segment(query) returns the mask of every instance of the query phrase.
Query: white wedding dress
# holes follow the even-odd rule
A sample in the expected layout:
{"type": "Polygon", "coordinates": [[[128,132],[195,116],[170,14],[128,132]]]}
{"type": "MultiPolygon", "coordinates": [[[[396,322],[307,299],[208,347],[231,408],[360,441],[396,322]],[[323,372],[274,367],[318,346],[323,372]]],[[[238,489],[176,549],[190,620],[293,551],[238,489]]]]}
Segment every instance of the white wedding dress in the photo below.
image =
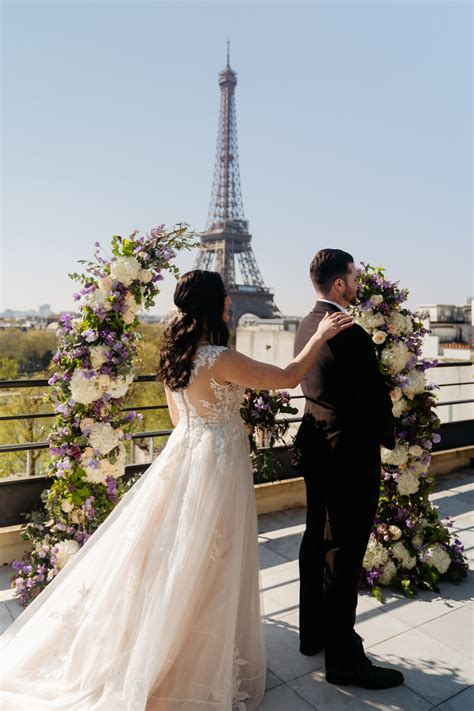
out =
{"type": "Polygon", "coordinates": [[[1,711],[74,711],[78,710],[137,711],[247,711],[255,709],[262,700],[265,684],[266,660],[260,615],[257,530],[257,517],[247,434],[239,413],[244,388],[219,384],[213,377],[214,364],[224,347],[199,345],[188,388],[172,393],[181,417],[164,450],[120,502],[96,532],[1,637],[1,711]]]}

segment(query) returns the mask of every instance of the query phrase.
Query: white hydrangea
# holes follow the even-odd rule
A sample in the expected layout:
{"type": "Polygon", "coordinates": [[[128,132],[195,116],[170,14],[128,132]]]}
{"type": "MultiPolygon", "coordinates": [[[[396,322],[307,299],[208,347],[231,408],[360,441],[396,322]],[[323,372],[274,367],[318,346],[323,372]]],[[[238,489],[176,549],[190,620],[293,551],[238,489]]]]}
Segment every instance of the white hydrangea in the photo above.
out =
{"type": "Polygon", "coordinates": [[[382,362],[390,373],[393,374],[401,373],[405,368],[412,355],[404,342],[400,341],[393,342],[386,346],[381,355],[382,362]]]}
{"type": "Polygon", "coordinates": [[[373,534],[371,534],[369,539],[368,544],[363,561],[363,566],[366,570],[370,570],[374,568],[378,568],[386,563],[389,558],[386,548],[377,540],[373,534]]]}
{"type": "Polygon", "coordinates": [[[385,320],[382,314],[375,313],[371,310],[363,312],[359,312],[356,316],[356,322],[370,334],[379,327],[385,323],[385,320]]]}
{"type": "Polygon", "coordinates": [[[392,550],[394,557],[398,560],[402,567],[408,569],[412,569],[416,564],[416,556],[411,555],[408,550],[402,542],[397,542],[392,545],[392,550]]]}
{"type": "Polygon", "coordinates": [[[398,476],[397,483],[397,487],[400,495],[404,496],[408,496],[413,494],[417,492],[419,488],[419,480],[417,476],[411,471],[405,471],[398,476]]]}
{"type": "Polygon", "coordinates": [[[121,397],[125,395],[130,385],[133,381],[134,377],[134,373],[130,373],[125,376],[118,376],[114,379],[110,379],[110,381],[107,387],[107,392],[111,394],[113,398],[117,398],[121,397]]]}
{"type": "Polygon", "coordinates": [[[413,472],[414,474],[418,476],[427,472],[430,466],[430,461],[424,462],[420,460],[415,460],[410,464],[410,468],[413,472]]]}
{"type": "Polygon", "coordinates": [[[76,540],[70,539],[66,539],[56,544],[57,553],[56,554],[56,567],[61,570],[75,554],[79,549],[80,547],[76,540]]]}
{"type": "Polygon", "coordinates": [[[438,542],[430,545],[423,550],[423,553],[427,556],[426,561],[428,564],[433,566],[442,574],[446,573],[450,565],[451,561],[449,554],[446,551],[438,542]]]}
{"type": "Polygon", "coordinates": [[[89,438],[90,445],[104,455],[107,454],[119,444],[119,436],[110,423],[100,422],[96,422],[92,427],[89,438]]]}
{"type": "Polygon", "coordinates": [[[95,345],[90,348],[89,351],[92,367],[97,371],[107,360],[107,348],[102,345],[95,345]]]}
{"type": "Polygon", "coordinates": [[[381,455],[382,463],[399,467],[406,464],[409,458],[408,445],[407,443],[398,443],[394,449],[390,450],[384,447],[381,448],[381,455]]]}
{"type": "Polygon", "coordinates": [[[376,345],[380,345],[384,343],[387,337],[387,334],[383,331],[379,330],[375,330],[372,336],[372,340],[376,345]]]}
{"type": "Polygon", "coordinates": [[[129,286],[133,281],[137,279],[141,268],[137,258],[133,256],[128,256],[126,257],[119,257],[112,263],[110,273],[112,279],[120,282],[126,286],[129,286]]]}
{"type": "Polygon", "coordinates": [[[379,577],[377,578],[377,582],[382,585],[386,586],[390,584],[396,574],[397,570],[396,566],[393,560],[389,559],[381,568],[379,577]]]}
{"type": "Polygon", "coordinates": [[[408,373],[407,377],[407,381],[402,387],[403,392],[409,399],[413,399],[416,394],[421,394],[425,391],[426,387],[426,377],[424,372],[419,370],[414,369],[408,373]]]}
{"type": "Polygon", "coordinates": [[[100,398],[102,394],[95,377],[86,378],[82,369],[78,368],[73,372],[70,383],[71,394],[75,402],[86,405],[91,403],[100,398]]]}
{"type": "Polygon", "coordinates": [[[388,329],[391,334],[399,336],[403,334],[411,334],[413,330],[412,322],[410,317],[405,316],[397,311],[391,313],[388,325],[388,329]]]}
{"type": "Polygon", "coordinates": [[[112,305],[108,299],[109,293],[105,292],[100,289],[95,289],[94,291],[90,292],[87,296],[85,300],[88,305],[93,309],[94,309],[100,306],[106,311],[112,310],[112,305]]]}

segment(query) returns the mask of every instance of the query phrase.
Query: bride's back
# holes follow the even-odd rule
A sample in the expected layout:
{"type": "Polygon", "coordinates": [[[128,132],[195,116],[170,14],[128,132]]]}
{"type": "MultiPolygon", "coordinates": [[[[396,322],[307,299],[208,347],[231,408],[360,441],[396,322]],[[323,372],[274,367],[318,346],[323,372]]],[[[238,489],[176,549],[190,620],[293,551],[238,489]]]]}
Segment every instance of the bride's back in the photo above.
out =
{"type": "Polygon", "coordinates": [[[193,362],[190,379],[187,386],[178,390],[170,391],[179,414],[179,421],[188,425],[194,424],[198,422],[202,424],[223,424],[240,420],[240,408],[243,396],[244,388],[231,383],[222,383],[217,380],[215,374],[215,364],[221,353],[228,349],[224,346],[216,346],[208,344],[199,344],[193,362]]]}

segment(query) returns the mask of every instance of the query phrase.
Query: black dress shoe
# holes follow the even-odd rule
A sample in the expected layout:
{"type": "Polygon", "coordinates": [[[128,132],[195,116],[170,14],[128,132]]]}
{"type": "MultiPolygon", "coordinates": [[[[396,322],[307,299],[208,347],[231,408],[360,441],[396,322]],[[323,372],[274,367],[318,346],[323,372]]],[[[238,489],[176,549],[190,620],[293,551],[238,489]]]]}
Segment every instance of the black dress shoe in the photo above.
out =
{"type": "Polygon", "coordinates": [[[337,685],[352,685],[364,688],[378,690],[395,687],[403,683],[404,677],[400,671],[388,668],[381,667],[373,665],[366,657],[363,664],[358,665],[356,669],[351,671],[341,670],[326,671],[326,679],[329,683],[337,685]]]}
{"type": "Polygon", "coordinates": [[[320,643],[319,645],[315,645],[311,646],[300,645],[300,653],[306,656],[313,656],[321,652],[324,648],[324,644],[320,643]]]}

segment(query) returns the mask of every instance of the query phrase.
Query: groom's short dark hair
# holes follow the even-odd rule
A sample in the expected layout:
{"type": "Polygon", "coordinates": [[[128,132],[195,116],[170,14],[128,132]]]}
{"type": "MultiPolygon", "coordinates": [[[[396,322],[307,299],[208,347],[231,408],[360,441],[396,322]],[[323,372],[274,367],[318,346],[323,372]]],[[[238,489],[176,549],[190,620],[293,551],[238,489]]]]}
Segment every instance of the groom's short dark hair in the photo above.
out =
{"type": "Polygon", "coordinates": [[[335,279],[346,276],[348,272],[348,265],[354,262],[353,256],[343,250],[327,248],[318,251],[311,262],[310,269],[310,274],[313,284],[321,293],[325,293],[329,292],[335,279]]]}

